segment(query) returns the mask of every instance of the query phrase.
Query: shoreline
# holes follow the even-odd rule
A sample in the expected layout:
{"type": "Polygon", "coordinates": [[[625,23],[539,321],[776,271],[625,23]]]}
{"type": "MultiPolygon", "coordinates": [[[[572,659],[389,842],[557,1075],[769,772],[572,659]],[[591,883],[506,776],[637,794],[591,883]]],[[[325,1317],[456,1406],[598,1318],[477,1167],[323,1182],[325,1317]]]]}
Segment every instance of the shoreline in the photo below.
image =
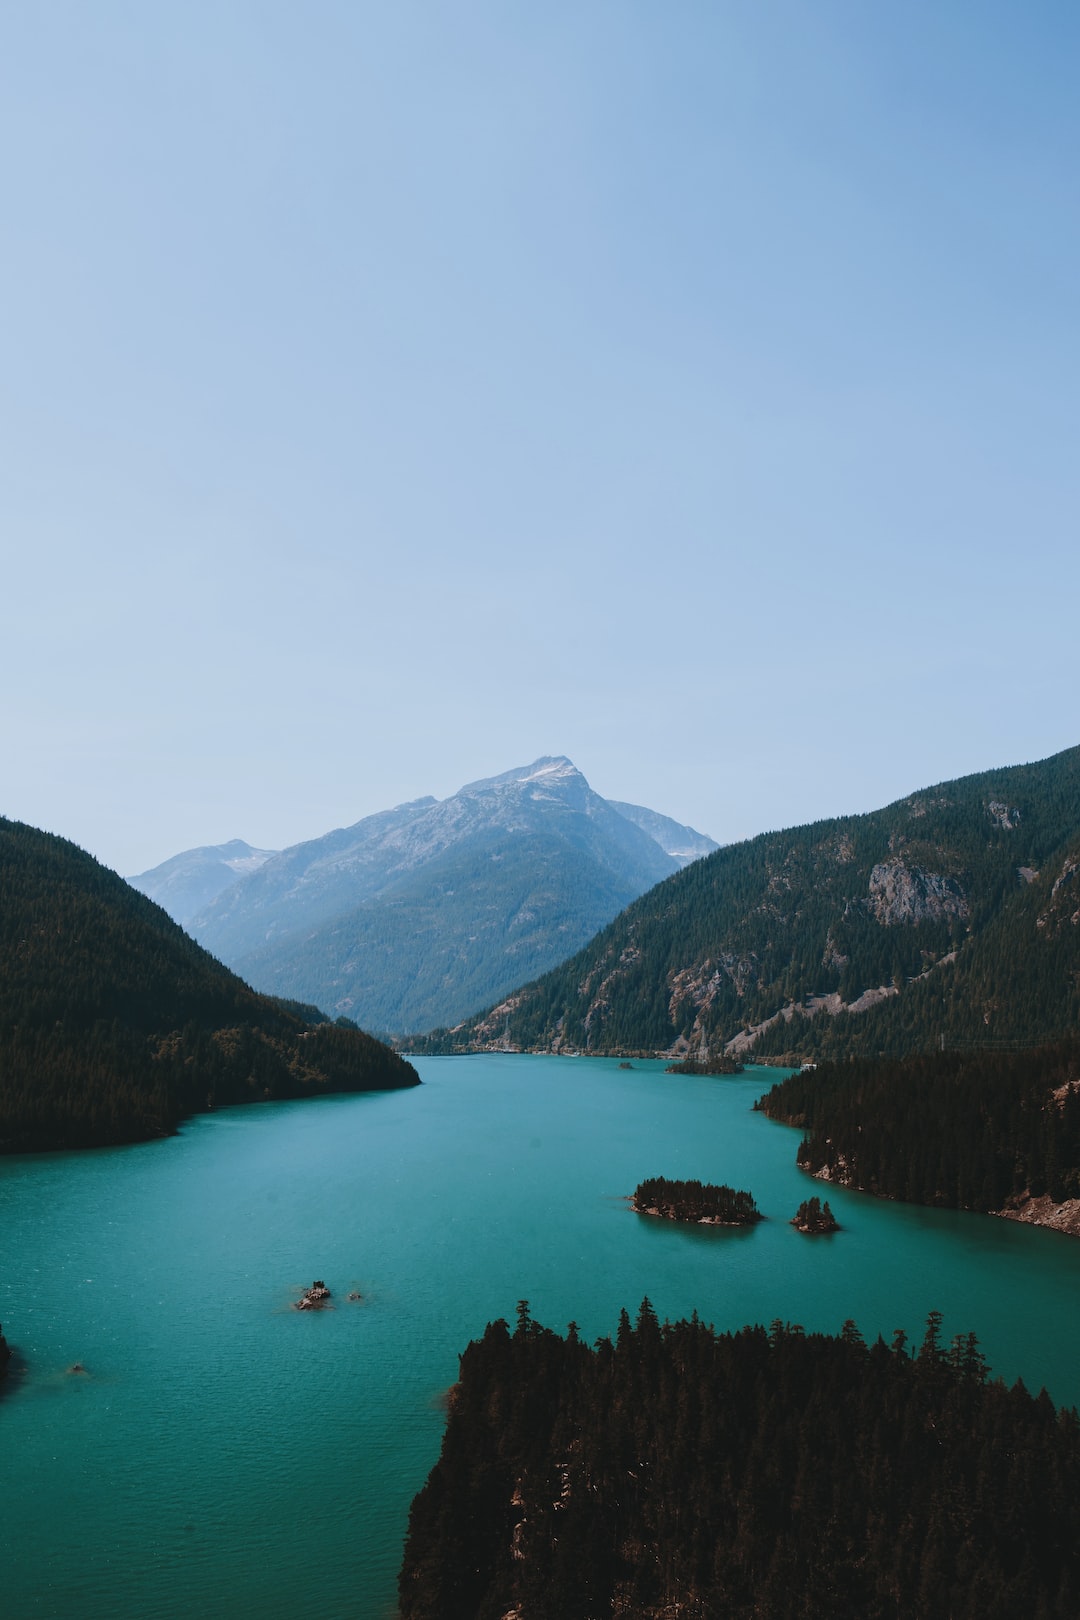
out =
{"type": "Polygon", "coordinates": [[[1080,1199],[1057,1201],[1047,1194],[1036,1197],[1026,1192],[1013,1198],[1002,1209],[987,1212],[994,1217],[1037,1226],[1069,1236],[1080,1237],[1080,1199]]]}
{"type": "Polygon", "coordinates": [[[895,1198],[892,1194],[875,1192],[860,1186],[856,1182],[831,1175],[827,1166],[819,1170],[807,1172],[813,1179],[885,1201],[908,1204],[914,1207],[949,1209],[1035,1226],[1071,1237],[1080,1237],[1080,1199],[1056,1201],[1048,1194],[1034,1196],[1027,1192],[1015,1196],[1003,1208],[992,1210],[976,1210],[969,1206],[932,1204],[895,1198]]]}
{"type": "Polygon", "coordinates": [[[686,1225],[696,1224],[734,1228],[753,1226],[766,1217],[759,1213],[752,1219],[746,1221],[734,1220],[725,1220],[717,1216],[680,1217],[668,1211],[655,1207],[642,1207],[637,1204],[632,1195],[626,1200],[633,1212],[686,1225]]]}

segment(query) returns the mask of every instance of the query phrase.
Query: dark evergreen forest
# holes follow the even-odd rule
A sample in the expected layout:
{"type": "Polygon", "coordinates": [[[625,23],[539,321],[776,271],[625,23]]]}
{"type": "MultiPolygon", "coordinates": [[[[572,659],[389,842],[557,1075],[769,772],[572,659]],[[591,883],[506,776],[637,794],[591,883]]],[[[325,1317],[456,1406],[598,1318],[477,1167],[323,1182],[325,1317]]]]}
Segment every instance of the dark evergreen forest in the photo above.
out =
{"type": "Polygon", "coordinates": [[[840,1229],[827,1199],[823,1205],[819,1197],[815,1195],[801,1202],[791,1222],[799,1231],[809,1235],[826,1234],[840,1229]]]}
{"type": "Polygon", "coordinates": [[[463,1353],[440,1460],[413,1505],[400,1581],[401,1620],[593,1620],[602,1615],[645,1620],[1016,1620],[1058,1620],[1080,1613],[1080,1433],[1076,1413],[1056,1410],[1048,1396],[990,1381],[974,1334],[941,1343],[939,1313],[932,1313],[921,1348],[911,1355],[901,1334],[868,1347],[851,1321],[833,1338],[779,1323],[720,1335],[696,1319],[661,1325],[645,1300],[634,1325],[623,1312],[616,1339],[585,1345],[572,1324],[565,1339],[531,1321],[523,1301],[514,1333],[499,1320],[463,1353]]]}
{"type": "Polygon", "coordinates": [[[699,1179],[671,1180],[661,1177],[651,1177],[639,1183],[632,1197],[633,1206],[637,1212],[655,1214],[675,1220],[736,1225],[749,1225],[763,1219],[751,1194],[725,1185],[702,1183],[699,1179]]]}
{"type": "Polygon", "coordinates": [[[225,1104],[417,1084],[416,1071],[401,1057],[359,1030],[323,1023],[257,994],[194,943],[162,910],[70,842],[0,817],[0,1151],[11,1152],[139,1140],[170,1133],[184,1115],[225,1104]]]}
{"type": "Polygon", "coordinates": [[[1056,1201],[1080,1197],[1080,1036],[1030,1051],[944,1051],[895,1060],[861,1059],[823,1064],[779,1082],[756,1105],[772,1118],[803,1127],[807,1134],[797,1153],[800,1166],[846,1185],[912,1202],[985,1211],[1001,1209],[1013,1195],[1049,1193],[1056,1201]]]}

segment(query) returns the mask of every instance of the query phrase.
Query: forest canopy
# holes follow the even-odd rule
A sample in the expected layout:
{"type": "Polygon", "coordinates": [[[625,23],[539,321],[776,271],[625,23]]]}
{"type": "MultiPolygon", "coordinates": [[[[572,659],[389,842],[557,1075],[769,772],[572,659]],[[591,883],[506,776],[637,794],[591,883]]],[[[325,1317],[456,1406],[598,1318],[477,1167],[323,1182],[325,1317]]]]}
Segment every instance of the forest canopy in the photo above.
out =
{"type": "Polygon", "coordinates": [[[663,1177],[651,1177],[639,1183],[632,1197],[632,1205],[638,1213],[653,1214],[679,1221],[732,1225],[751,1225],[763,1218],[750,1192],[727,1186],[702,1182],[698,1179],[670,1180],[663,1177]]]}
{"type": "Polygon", "coordinates": [[[831,1181],[911,1202],[994,1212],[1017,1196],[1049,1194],[1056,1201],[1080,1198],[1080,1037],[1027,1051],[982,1050],[933,1052],[899,1060],[860,1059],[822,1064],[779,1082],[754,1105],[772,1118],[802,1127],[807,1134],[797,1153],[800,1166],[831,1181]]]}
{"type": "Polygon", "coordinates": [[[462,1356],[439,1461],[412,1507],[399,1587],[401,1620],[589,1620],[601,1614],[657,1620],[677,1614],[685,1620],[889,1620],[917,1614],[923,1620],[1045,1620],[1080,1613],[1080,1430],[1075,1412],[1056,1410],[1048,1396],[990,1381],[973,1333],[942,1343],[940,1314],[931,1313],[920,1349],[909,1355],[903,1335],[868,1346],[851,1321],[834,1338],[780,1323],[721,1335],[696,1319],[661,1325],[646,1299],[633,1325],[624,1310],[615,1339],[587,1346],[572,1323],[565,1339],[532,1321],[522,1301],[515,1331],[496,1321],[462,1356]]]}

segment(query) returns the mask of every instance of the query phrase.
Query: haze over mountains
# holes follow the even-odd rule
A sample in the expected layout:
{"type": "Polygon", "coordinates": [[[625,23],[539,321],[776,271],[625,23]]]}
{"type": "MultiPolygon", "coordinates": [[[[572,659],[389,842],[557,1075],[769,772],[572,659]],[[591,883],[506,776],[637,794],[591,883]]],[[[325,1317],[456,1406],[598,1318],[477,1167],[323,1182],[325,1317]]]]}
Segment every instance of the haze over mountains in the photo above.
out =
{"type": "Polygon", "coordinates": [[[714,841],[650,809],[603,800],[569,760],[559,755],[467,785],[448,799],[423,798],[365,818],[355,825],[270,855],[240,842],[187,852],[130,881],[166,908],[209,950],[263,991],[314,1003],[382,1031],[422,1030],[459,1019],[571,955],[636,897],[715,846],[714,841]]]}
{"type": "Polygon", "coordinates": [[[243,877],[256,870],[278,852],[256,849],[238,838],[218,846],[204,846],[184,852],[165,861],[151,871],[127,880],[136,888],[160,905],[185,929],[195,917],[222,892],[243,877]]]}
{"type": "Polygon", "coordinates": [[[696,1056],[902,1054],[940,1043],[1033,1042],[1066,1036],[1080,1025],[1080,747],[1041,762],[984,772],[917,792],[880,811],[770,833],[717,851],[638,899],[578,954],[455,1031],[435,1035],[423,1050],[446,1051],[496,1047],[603,1052],[688,1050],[696,1056]]]}

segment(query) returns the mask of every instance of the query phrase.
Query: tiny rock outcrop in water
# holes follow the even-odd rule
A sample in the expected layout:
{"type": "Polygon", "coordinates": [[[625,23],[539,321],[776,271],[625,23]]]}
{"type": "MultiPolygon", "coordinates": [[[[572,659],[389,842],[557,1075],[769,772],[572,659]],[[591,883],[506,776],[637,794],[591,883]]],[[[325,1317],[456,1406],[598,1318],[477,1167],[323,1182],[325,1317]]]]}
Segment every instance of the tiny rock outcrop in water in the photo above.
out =
{"type": "Polygon", "coordinates": [[[332,1297],[331,1292],[322,1280],[315,1280],[310,1288],[304,1291],[296,1306],[298,1310],[326,1309],[332,1297]]]}
{"type": "Polygon", "coordinates": [[[2,1325],[0,1325],[0,1380],[6,1375],[8,1368],[8,1364],[11,1358],[11,1352],[2,1331],[2,1325]]]}

